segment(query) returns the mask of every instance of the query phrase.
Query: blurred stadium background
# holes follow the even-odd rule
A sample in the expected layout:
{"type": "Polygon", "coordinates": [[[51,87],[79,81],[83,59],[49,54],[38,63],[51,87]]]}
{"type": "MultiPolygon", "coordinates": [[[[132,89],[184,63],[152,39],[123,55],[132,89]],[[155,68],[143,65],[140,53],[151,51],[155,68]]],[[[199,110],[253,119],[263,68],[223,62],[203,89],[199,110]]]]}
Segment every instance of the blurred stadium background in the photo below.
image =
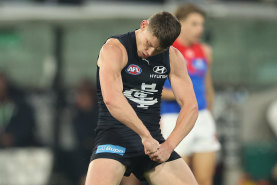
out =
{"type": "MultiPolygon", "coordinates": [[[[276,110],[277,92],[277,0],[196,0],[192,1],[176,0],[132,0],[126,1],[86,0],[0,0],[0,72],[8,78],[8,82],[14,85],[23,92],[25,100],[32,108],[35,126],[31,127],[37,144],[15,145],[0,145],[0,185],[78,185],[83,172],[78,161],[87,162],[87,157],[76,157],[79,145],[84,143],[80,136],[85,128],[79,128],[77,124],[78,106],[78,93],[93,90],[88,84],[93,84],[96,76],[96,59],[101,46],[109,36],[137,29],[142,19],[147,18],[154,13],[163,10],[173,12],[178,5],[187,2],[194,2],[208,12],[205,35],[203,39],[213,47],[214,53],[212,75],[216,92],[214,111],[214,115],[217,121],[218,136],[222,144],[222,149],[218,155],[218,161],[214,185],[261,185],[276,184],[273,170],[277,160],[276,124],[277,114],[276,110]]],[[[5,131],[4,123],[5,119],[4,106],[0,103],[0,134],[5,131]]],[[[19,131],[25,132],[26,128],[18,127],[19,131]]]]}

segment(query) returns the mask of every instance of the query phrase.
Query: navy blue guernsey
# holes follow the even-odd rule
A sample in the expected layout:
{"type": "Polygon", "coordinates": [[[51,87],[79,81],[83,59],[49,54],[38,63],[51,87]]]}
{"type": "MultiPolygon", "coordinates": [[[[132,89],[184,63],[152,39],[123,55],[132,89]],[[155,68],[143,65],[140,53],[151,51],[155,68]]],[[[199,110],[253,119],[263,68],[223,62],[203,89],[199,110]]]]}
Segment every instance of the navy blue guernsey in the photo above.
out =
{"type": "MultiPolygon", "coordinates": [[[[110,37],[118,39],[121,43],[126,49],[128,56],[128,62],[121,72],[123,85],[123,93],[126,98],[142,121],[149,130],[150,132],[159,131],[160,129],[159,123],[160,119],[160,112],[161,94],[164,83],[170,71],[169,56],[169,50],[157,55],[144,59],[140,58],[137,54],[137,50],[135,32],[130,32],[128,33],[110,37]]],[[[97,68],[97,91],[99,110],[98,124],[97,129],[122,128],[127,127],[122,123],[117,120],[111,115],[103,101],[99,79],[99,68],[97,68]]]]}

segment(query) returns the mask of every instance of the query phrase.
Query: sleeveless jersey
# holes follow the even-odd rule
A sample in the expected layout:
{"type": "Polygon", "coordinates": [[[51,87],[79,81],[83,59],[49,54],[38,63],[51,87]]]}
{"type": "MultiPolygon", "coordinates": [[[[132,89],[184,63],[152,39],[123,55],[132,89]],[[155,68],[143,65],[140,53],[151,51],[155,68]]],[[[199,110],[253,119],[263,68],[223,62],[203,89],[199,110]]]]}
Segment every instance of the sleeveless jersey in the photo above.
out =
{"type": "MultiPolygon", "coordinates": [[[[169,58],[169,50],[157,55],[143,59],[138,56],[137,53],[136,39],[135,32],[130,32],[125,34],[111,37],[112,38],[117,38],[126,49],[128,56],[128,62],[121,72],[122,79],[123,85],[123,93],[126,98],[139,117],[145,125],[149,130],[150,132],[154,130],[159,130],[160,110],[161,94],[165,79],[167,78],[170,71],[169,58]]],[[[106,106],[103,99],[100,87],[99,76],[99,67],[97,73],[97,91],[99,111],[98,124],[97,129],[104,128],[104,129],[113,128],[125,128],[126,126],[122,123],[117,120],[111,115],[106,106]]]]}
{"type": "MultiPolygon", "coordinates": [[[[205,88],[205,77],[207,70],[208,66],[207,62],[206,57],[201,44],[197,43],[189,47],[186,46],[176,40],[173,45],[176,48],[180,51],[186,60],[187,62],[187,66],[188,72],[193,84],[194,90],[198,104],[199,111],[200,110],[206,109],[207,106],[205,88]]],[[[179,104],[175,101],[162,101],[162,107],[161,112],[162,114],[169,113],[179,113],[180,109],[179,104]]],[[[164,87],[171,89],[170,83],[168,79],[167,79],[165,83],[164,87]]]]}

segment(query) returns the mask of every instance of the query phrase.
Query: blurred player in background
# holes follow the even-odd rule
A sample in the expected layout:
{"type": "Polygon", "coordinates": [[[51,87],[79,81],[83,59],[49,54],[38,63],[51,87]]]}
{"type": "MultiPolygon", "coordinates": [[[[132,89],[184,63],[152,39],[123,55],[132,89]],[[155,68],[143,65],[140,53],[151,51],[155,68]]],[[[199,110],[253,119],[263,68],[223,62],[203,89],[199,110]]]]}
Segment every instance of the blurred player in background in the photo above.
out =
{"type": "MultiPolygon", "coordinates": [[[[220,146],[216,136],[215,122],[211,114],[213,103],[214,93],[210,71],[212,62],[212,49],[207,45],[199,41],[204,31],[205,13],[199,8],[191,4],[185,4],[177,8],[175,15],[181,24],[181,33],[173,45],[176,48],[180,51],[186,60],[189,74],[192,81],[198,104],[199,111],[199,115],[194,128],[192,130],[177,147],[175,150],[191,167],[197,180],[200,185],[212,185],[216,159],[216,151],[219,150],[220,146]]],[[[163,99],[161,113],[162,113],[161,124],[162,134],[166,139],[170,134],[175,126],[180,108],[176,101],[168,79],[165,82],[162,98],[163,99]]]]}
{"type": "Polygon", "coordinates": [[[0,149],[12,147],[22,147],[39,146],[40,142],[38,140],[35,136],[36,130],[36,124],[35,120],[34,111],[32,107],[26,100],[25,94],[22,90],[11,84],[4,73],[0,72],[0,149]]]}

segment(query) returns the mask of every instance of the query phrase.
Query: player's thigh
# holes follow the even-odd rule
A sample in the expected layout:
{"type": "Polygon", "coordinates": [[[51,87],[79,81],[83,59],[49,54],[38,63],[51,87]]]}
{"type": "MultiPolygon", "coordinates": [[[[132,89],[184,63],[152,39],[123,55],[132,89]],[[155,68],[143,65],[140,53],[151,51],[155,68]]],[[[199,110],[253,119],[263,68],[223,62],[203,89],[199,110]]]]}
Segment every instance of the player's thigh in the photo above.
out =
{"type": "Polygon", "coordinates": [[[195,178],[190,169],[183,159],[179,158],[179,159],[163,163],[157,166],[153,169],[144,174],[146,175],[145,176],[148,181],[151,185],[197,185],[196,179],[195,178]]]}
{"type": "Polygon", "coordinates": [[[205,184],[203,185],[208,185],[212,184],[212,181],[215,169],[216,159],[216,153],[214,152],[203,152],[201,153],[195,153],[193,156],[192,160],[192,164],[193,172],[196,178],[200,185],[205,184]]]}
{"type": "Polygon", "coordinates": [[[118,161],[111,159],[100,158],[94,160],[90,163],[89,168],[87,174],[86,181],[85,185],[119,185],[122,178],[125,172],[126,168],[123,164],[118,161]]]}
{"type": "Polygon", "coordinates": [[[131,173],[131,175],[127,177],[124,176],[122,179],[121,183],[119,184],[122,185],[140,185],[141,184],[139,180],[137,179],[133,173],[131,173]]]}

